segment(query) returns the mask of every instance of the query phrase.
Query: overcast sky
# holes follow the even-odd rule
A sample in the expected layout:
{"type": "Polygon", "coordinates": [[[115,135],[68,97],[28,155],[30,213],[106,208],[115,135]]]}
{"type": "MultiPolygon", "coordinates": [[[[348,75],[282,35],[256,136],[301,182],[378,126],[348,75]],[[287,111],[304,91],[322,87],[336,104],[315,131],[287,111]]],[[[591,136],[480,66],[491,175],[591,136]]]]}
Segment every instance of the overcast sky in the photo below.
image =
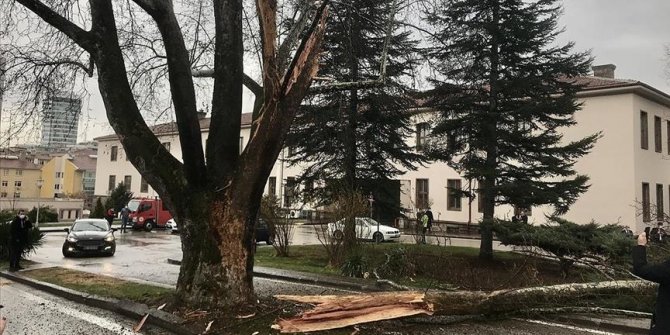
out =
{"type": "MultiPolygon", "coordinates": [[[[559,39],[563,42],[576,41],[576,51],[591,50],[595,65],[612,63],[617,66],[615,74],[616,78],[635,79],[646,83],[670,94],[670,83],[665,72],[666,67],[665,45],[670,44],[670,20],[666,19],[670,11],[670,0],[645,0],[641,1],[621,0],[564,0],[564,14],[559,21],[566,29],[559,39]]],[[[79,141],[91,140],[95,137],[111,133],[111,129],[107,122],[103,106],[96,86],[93,82],[89,90],[95,93],[83,107],[83,116],[80,124],[79,141]]],[[[245,91],[245,101],[251,101],[251,94],[245,91]]]]}
{"type": "Polygon", "coordinates": [[[564,14],[560,21],[567,31],[560,37],[565,41],[575,41],[577,50],[592,50],[595,65],[612,63],[617,66],[615,73],[616,78],[635,79],[646,83],[670,94],[670,84],[665,73],[666,58],[664,48],[670,41],[670,21],[668,17],[670,10],[670,0],[644,0],[640,1],[622,0],[564,0],[564,14]]]}

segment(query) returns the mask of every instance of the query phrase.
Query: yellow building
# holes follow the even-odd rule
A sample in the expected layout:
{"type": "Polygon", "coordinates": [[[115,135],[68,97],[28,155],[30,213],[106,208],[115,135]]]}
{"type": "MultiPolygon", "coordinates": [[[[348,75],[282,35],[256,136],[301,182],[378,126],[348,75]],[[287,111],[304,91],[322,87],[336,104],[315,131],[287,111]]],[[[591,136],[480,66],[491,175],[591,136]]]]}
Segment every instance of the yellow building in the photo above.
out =
{"type": "Polygon", "coordinates": [[[40,177],[41,173],[41,166],[25,159],[20,159],[15,156],[5,156],[0,158],[0,199],[6,200],[10,199],[31,198],[37,197],[38,193],[37,181],[40,177]]]}
{"type": "Polygon", "coordinates": [[[64,154],[54,157],[42,167],[42,174],[43,184],[40,196],[44,198],[62,198],[66,197],[83,198],[89,193],[92,195],[93,189],[95,182],[95,168],[96,162],[95,155],[83,152],[72,154],[64,154]]]}

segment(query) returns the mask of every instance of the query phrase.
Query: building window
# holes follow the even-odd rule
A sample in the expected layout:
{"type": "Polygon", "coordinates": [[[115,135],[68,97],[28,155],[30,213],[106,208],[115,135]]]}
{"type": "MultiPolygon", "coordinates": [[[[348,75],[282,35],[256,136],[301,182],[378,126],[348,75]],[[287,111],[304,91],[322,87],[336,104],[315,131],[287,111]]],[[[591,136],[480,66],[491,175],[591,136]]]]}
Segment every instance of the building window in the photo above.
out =
{"type": "Polygon", "coordinates": [[[7,192],[0,192],[0,198],[7,198],[7,192]]]}
{"type": "Polygon", "coordinates": [[[111,149],[110,157],[110,161],[117,161],[118,151],[118,146],[112,146],[111,149]]]}
{"type": "Polygon", "coordinates": [[[149,186],[147,182],[144,178],[145,177],[141,177],[141,181],[140,192],[143,193],[147,193],[148,191],[148,186],[149,186]]]}
{"type": "Polygon", "coordinates": [[[648,119],[647,113],[641,110],[640,115],[640,124],[641,144],[641,148],[647,150],[648,148],[648,122],[647,117],[648,119]]]}
{"type": "Polygon", "coordinates": [[[170,142],[163,142],[162,144],[169,153],[171,150],[171,146],[170,142]]]}
{"type": "Polygon", "coordinates": [[[21,193],[19,192],[15,192],[14,194],[14,198],[21,198],[21,193]]]}
{"type": "Polygon", "coordinates": [[[642,210],[643,222],[649,222],[651,221],[650,200],[650,193],[649,184],[647,183],[642,183],[642,210]]]}
{"type": "Polygon", "coordinates": [[[22,185],[22,181],[15,181],[14,186],[17,187],[21,187],[22,185]]]}
{"type": "Polygon", "coordinates": [[[56,178],[62,178],[64,177],[64,173],[62,172],[56,172],[56,178]]]}
{"type": "Polygon", "coordinates": [[[416,194],[415,196],[417,209],[425,209],[429,207],[429,179],[416,179],[416,194]]]}
{"type": "Polygon", "coordinates": [[[664,193],[662,184],[657,184],[656,187],[656,219],[658,222],[662,222],[664,218],[664,204],[663,193],[664,193]]]}
{"type": "Polygon", "coordinates": [[[131,175],[128,175],[124,176],[124,185],[126,186],[127,190],[129,190],[131,189],[132,181],[132,177],[131,175]]]}
{"type": "Polygon", "coordinates": [[[116,187],[116,176],[114,175],[110,175],[109,177],[108,190],[111,191],[116,187]]]}
{"type": "Polygon", "coordinates": [[[425,122],[421,123],[416,124],[416,149],[419,150],[423,150],[425,147],[427,143],[426,142],[428,137],[428,133],[430,129],[429,124],[425,122]]]}
{"type": "Polygon", "coordinates": [[[284,207],[289,208],[290,208],[294,201],[296,192],[297,184],[294,177],[287,177],[284,195],[284,207]]]}
{"type": "Polygon", "coordinates": [[[15,172],[16,175],[18,176],[22,176],[22,171],[21,169],[17,169],[15,172]]]}
{"type": "Polygon", "coordinates": [[[462,197],[461,180],[459,179],[447,179],[447,210],[452,211],[461,211],[461,195],[462,197]]]}
{"type": "Polygon", "coordinates": [[[54,187],[55,190],[60,190],[60,184],[55,184],[54,187]]]}
{"type": "Polygon", "coordinates": [[[268,184],[268,194],[271,195],[276,196],[276,177],[269,177],[268,184]]]}
{"type": "Polygon", "coordinates": [[[3,180],[1,183],[2,188],[3,187],[7,187],[8,186],[8,182],[7,180],[3,180]]]}
{"type": "Polygon", "coordinates": [[[6,176],[8,176],[10,171],[8,170],[10,169],[4,169],[3,171],[3,175],[6,176]]]}
{"type": "Polygon", "coordinates": [[[662,127],[661,118],[655,115],[654,120],[654,133],[655,151],[659,153],[663,152],[662,151],[662,127]]]}

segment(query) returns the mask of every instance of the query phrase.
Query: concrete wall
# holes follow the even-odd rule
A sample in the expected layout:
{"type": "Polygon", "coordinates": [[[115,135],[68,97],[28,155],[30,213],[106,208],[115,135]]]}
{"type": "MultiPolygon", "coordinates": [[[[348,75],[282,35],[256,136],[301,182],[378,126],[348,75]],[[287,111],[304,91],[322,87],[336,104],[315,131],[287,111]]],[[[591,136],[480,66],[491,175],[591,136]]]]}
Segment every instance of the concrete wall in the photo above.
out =
{"type": "Polygon", "coordinates": [[[51,198],[49,199],[27,198],[18,198],[16,199],[0,199],[0,210],[4,209],[17,211],[21,209],[28,211],[35,207],[37,207],[39,202],[40,207],[49,206],[55,209],[59,214],[59,220],[73,220],[81,216],[84,203],[84,199],[55,199],[51,198]]]}

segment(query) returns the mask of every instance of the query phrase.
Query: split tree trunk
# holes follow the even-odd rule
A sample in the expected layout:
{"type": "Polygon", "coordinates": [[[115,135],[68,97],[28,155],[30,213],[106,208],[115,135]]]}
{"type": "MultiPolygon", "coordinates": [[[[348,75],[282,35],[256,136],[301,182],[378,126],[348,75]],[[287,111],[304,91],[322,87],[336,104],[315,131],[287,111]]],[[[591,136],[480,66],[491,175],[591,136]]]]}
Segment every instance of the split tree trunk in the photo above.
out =
{"type": "Polygon", "coordinates": [[[474,291],[447,292],[445,291],[424,293],[412,292],[396,292],[346,296],[276,296],[277,299],[317,305],[316,307],[296,318],[280,320],[272,327],[284,333],[314,331],[341,328],[357,324],[423,314],[456,315],[503,315],[518,314],[538,309],[572,307],[588,300],[605,296],[622,295],[639,296],[655,294],[656,285],[649,281],[617,281],[575,284],[566,284],[550,286],[488,292],[474,291]]]}

